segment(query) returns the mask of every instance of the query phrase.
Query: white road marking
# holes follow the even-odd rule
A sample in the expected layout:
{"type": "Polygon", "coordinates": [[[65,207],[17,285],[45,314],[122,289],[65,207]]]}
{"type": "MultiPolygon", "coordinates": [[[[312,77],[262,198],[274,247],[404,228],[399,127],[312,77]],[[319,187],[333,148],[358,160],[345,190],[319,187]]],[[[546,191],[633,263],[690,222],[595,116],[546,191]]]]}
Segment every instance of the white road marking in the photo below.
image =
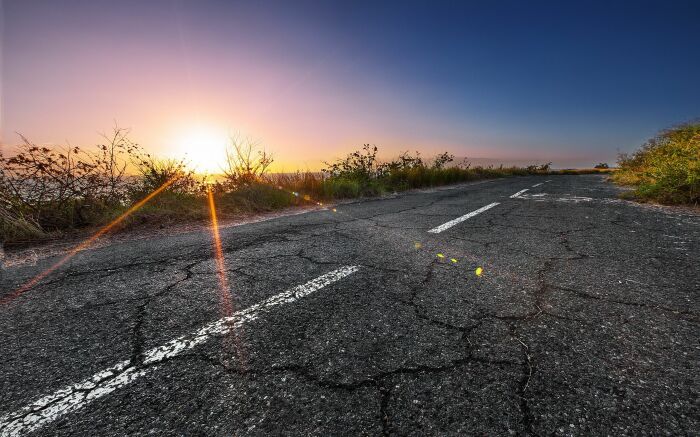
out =
{"type": "Polygon", "coordinates": [[[517,198],[525,200],[533,200],[538,202],[549,201],[572,203],[599,201],[605,203],[612,203],[616,199],[594,199],[589,197],[577,196],[567,194],[565,195],[569,197],[564,197],[556,198],[552,197],[544,198],[549,195],[546,193],[541,193],[537,194],[530,194],[518,195],[517,198]]]}
{"type": "Polygon", "coordinates": [[[570,202],[574,203],[585,202],[589,202],[593,200],[594,199],[589,197],[575,196],[571,196],[569,197],[564,197],[555,199],[555,201],[560,202],[570,202]]]}
{"type": "Polygon", "coordinates": [[[524,189],[510,196],[510,198],[517,198],[522,194],[529,190],[530,189],[524,189]]]}
{"type": "Polygon", "coordinates": [[[543,185],[543,183],[539,183],[537,184],[536,184],[532,186],[533,188],[536,187],[543,185]]]}
{"type": "Polygon", "coordinates": [[[191,334],[179,337],[163,345],[145,352],[142,365],[134,365],[127,359],[76,384],[66,387],[39,399],[24,408],[0,418],[0,437],[11,437],[23,435],[49,423],[63,415],[81,408],[91,402],[127,385],[157,368],[158,364],[206,342],[212,337],[224,335],[259,317],[277,306],[292,303],[358,271],[359,266],[345,266],[296,287],[276,295],[227,317],[208,324],[191,334]]]}
{"type": "Polygon", "coordinates": [[[439,226],[428,231],[430,233],[439,233],[474,216],[491,208],[499,204],[498,201],[490,204],[469,213],[445,223],[439,226]]]}

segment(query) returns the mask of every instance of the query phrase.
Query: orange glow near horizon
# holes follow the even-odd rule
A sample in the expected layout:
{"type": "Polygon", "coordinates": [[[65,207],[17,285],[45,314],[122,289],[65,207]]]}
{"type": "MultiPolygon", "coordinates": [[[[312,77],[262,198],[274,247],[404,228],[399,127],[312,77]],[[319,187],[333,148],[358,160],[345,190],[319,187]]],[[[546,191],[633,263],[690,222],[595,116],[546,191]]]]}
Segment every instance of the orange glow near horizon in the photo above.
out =
{"type": "Polygon", "coordinates": [[[128,210],[108,224],[101,228],[94,234],[71,250],[58,261],[25,283],[12,293],[0,299],[0,305],[4,304],[18,297],[32,288],[45,278],[63,265],[71,259],[78,253],[86,249],[90,246],[98,239],[109,232],[117,225],[171,185],[177,178],[173,178],[162,185],[157,189],[135,204],[131,206],[128,210]]]}

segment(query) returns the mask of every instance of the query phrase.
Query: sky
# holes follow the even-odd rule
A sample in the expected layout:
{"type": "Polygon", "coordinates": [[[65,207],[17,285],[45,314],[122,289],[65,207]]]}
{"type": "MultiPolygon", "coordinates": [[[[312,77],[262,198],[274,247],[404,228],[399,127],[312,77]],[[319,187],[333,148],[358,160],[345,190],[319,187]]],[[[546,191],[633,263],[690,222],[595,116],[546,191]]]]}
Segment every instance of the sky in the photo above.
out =
{"type": "Polygon", "coordinates": [[[202,161],[218,159],[228,135],[237,134],[254,139],[275,155],[277,170],[319,169],[324,161],[340,157],[366,143],[377,144],[386,158],[405,150],[420,150],[425,157],[446,150],[460,157],[552,162],[559,167],[583,167],[614,160],[618,152],[630,152],[660,129],[700,117],[700,34],[698,1],[623,2],[453,1],[183,1],[75,1],[0,0],[2,15],[0,37],[0,143],[9,154],[20,132],[38,144],[91,146],[100,142],[100,132],[109,132],[115,124],[131,129],[131,138],[156,154],[202,161]]]}

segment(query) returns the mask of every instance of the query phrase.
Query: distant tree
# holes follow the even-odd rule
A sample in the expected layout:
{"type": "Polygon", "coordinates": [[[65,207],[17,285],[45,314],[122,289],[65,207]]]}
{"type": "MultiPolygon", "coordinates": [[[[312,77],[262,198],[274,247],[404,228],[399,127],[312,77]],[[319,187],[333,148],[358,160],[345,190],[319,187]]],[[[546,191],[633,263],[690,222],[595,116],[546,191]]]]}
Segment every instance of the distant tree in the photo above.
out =
{"type": "Polygon", "coordinates": [[[610,166],[606,163],[599,163],[593,168],[598,169],[608,169],[609,167],[610,166]]]}

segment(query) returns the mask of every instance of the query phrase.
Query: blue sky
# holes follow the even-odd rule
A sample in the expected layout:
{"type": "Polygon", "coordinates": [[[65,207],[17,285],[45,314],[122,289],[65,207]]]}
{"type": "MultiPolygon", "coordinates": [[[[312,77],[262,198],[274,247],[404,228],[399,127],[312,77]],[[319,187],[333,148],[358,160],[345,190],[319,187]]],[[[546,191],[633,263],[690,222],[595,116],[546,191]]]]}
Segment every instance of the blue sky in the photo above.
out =
{"type": "Polygon", "coordinates": [[[197,124],[212,130],[241,131],[266,143],[286,165],[315,167],[317,162],[343,154],[362,143],[377,143],[389,154],[416,148],[429,154],[445,149],[459,156],[551,160],[562,166],[581,166],[614,159],[618,151],[630,151],[659,129],[700,116],[700,25],[700,2],[682,1],[652,2],[408,2],[252,1],[44,2],[7,0],[3,2],[2,141],[6,146],[16,141],[15,130],[41,143],[95,143],[97,131],[108,130],[115,120],[131,129],[137,140],[162,154],[173,152],[182,125],[197,124]]]}

